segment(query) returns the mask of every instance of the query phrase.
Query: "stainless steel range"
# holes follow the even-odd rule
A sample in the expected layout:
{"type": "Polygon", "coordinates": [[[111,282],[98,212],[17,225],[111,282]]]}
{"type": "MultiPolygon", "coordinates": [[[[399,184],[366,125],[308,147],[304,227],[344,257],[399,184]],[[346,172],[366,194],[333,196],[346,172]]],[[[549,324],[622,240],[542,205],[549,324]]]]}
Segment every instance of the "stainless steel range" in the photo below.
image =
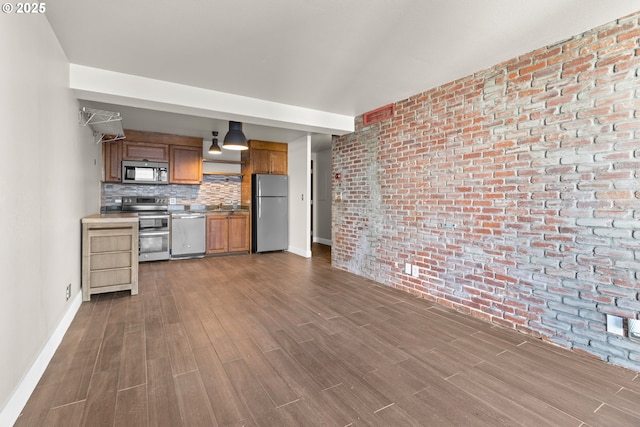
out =
{"type": "Polygon", "coordinates": [[[168,212],[168,198],[164,197],[156,197],[122,196],[122,211],[129,212],[137,212],[139,217],[139,262],[163,260],[168,260],[170,256],[169,244],[170,240],[170,215],[168,212]]]}

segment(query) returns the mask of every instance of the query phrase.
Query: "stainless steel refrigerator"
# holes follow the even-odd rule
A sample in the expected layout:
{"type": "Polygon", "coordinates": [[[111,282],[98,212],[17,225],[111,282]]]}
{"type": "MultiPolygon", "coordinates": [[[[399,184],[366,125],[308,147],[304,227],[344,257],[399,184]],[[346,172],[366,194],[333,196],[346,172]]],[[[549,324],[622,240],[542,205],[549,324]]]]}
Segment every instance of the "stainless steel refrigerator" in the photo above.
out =
{"type": "Polygon", "coordinates": [[[252,174],[252,252],[256,253],[261,252],[287,250],[289,245],[288,230],[288,176],[284,175],[258,174],[252,174]]]}

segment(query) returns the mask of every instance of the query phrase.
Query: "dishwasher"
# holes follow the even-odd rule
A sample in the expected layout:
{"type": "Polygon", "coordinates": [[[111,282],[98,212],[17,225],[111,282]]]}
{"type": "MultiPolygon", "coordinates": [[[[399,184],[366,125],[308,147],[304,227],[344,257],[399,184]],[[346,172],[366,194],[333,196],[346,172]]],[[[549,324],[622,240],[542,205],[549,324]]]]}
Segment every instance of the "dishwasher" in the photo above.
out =
{"type": "Polygon", "coordinates": [[[175,213],[171,213],[171,259],[179,259],[204,257],[206,249],[206,213],[186,212],[175,213]]]}

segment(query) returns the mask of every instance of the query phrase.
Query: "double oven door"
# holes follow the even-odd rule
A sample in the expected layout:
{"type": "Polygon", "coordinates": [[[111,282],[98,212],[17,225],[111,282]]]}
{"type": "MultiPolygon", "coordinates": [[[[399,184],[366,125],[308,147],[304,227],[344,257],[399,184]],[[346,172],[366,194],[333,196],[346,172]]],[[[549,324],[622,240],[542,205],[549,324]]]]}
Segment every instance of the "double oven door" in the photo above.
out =
{"type": "Polygon", "coordinates": [[[139,213],[139,262],[162,260],[167,260],[170,256],[169,248],[170,230],[170,215],[167,213],[146,212],[144,213],[139,213]]]}

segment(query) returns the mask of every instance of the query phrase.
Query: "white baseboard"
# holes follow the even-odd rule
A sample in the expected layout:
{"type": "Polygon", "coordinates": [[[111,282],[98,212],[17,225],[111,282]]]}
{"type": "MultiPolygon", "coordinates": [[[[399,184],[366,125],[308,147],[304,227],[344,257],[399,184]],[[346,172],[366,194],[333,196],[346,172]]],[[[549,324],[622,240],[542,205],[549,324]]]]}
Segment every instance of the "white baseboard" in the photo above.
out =
{"type": "Polygon", "coordinates": [[[39,381],[51,360],[82,303],[82,293],[80,290],[72,301],[67,311],[44,346],[42,350],[21,381],[16,388],[6,405],[0,413],[0,427],[9,427],[13,426],[36,387],[39,381]]]}
{"type": "Polygon", "coordinates": [[[309,251],[302,249],[291,247],[289,247],[287,251],[306,258],[310,258],[312,255],[310,249],[309,251]]]}
{"type": "Polygon", "coordinates": [[[316,243],[319,243],[330,246],[332,245],[332,241],[330,239],[326,239],[317,237],[314,237],[313,241],[316,243]]]}

